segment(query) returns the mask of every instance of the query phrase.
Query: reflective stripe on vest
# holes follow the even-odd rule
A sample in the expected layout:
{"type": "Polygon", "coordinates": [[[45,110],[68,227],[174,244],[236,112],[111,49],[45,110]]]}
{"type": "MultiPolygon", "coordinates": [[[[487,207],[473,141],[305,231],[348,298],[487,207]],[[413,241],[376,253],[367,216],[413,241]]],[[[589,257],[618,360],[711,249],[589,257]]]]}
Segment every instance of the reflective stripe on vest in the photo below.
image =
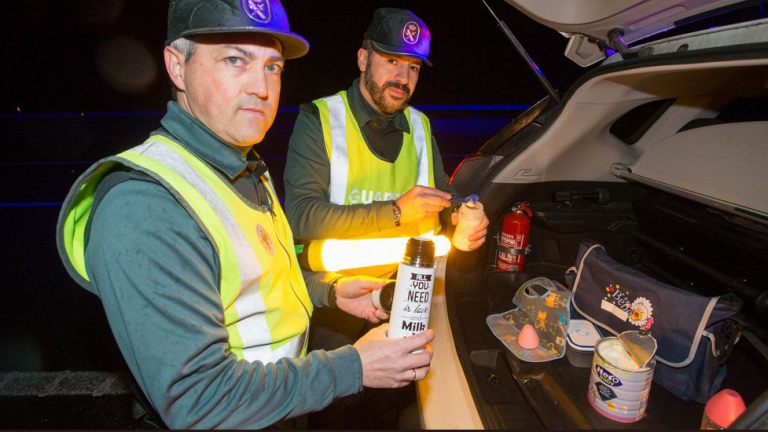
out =
{"type": "Polygon", "coordinates": [[[430,169],[432,165],[431,160],[431,155],[428,155],[427,148],[427,140],[422,119],[423,114],[414,108],[409,107],[407,111],[410,117],[410,124],[416,146],[419,166],[418,173],[417,185],[434,187],[434,182],[431,177],[430,169]]]}
{"type": "MultiPolygon", "coordinates": [[[[252,208],[225,182],[203,162],[176,143],[161,136],[152,136],[146,143],[108,159],[89,170],[73,189],[93,194],[97,188],[91,182],[99,182],[114,163],[120,163],[149,174],[173,194],[207,234],[218,254],[221,271],[219,288],[224,312],[224,323],[229,333],[229,347],[238,358],[250,361],[273,362],[283,357],[296,357],[304,354],[309,322],[312,306],[295,256],[291,232],[286,219],[271,188],[266,187],[274,205],[275,216],[252,208]],[[99,172],[98,176],[88,175],[99,172]],[[107,169],[98,169],[106,165],[107,169]]],[[[71,244],[66,253],[72,257],[73,267],[82,252],[75,249],[82,247],[82,240],[67,242],[66,238],[83,231],[64,222],[64,242],[71,244]]],[[[91,209],[75,203],[89,201],[76,195],[66,210],[66,219],[70,220],[70,213],[89,213],[91,209]]]]}
{"type": "MultiPolygon", "coordinates": [[[[404,133],[402,148],[394,164],[403,158],[408,157],[408,146],[412,146],[415,151],[417,168],[416,172],[398,172],[399,176],[406,177],[415,174],[415,178],[406,184],[404,190],[395,190],[396,186],[388,179],[378,184],[388,192],[381,193],[376,197],[373,190],[356,191],[351,188],[359,178],[350,178],[351,164],[361,163],[361,160],[350,160],[350,146],[355,145],[357,150],[369,152],[361,131],[348,106],[345,91],[338,94],[315,101],[318,107],[325,140],[330,159],[330,183],[329,190],[331,202],[340,205],[351,204],[350,195],[356,197],[358,193],[362,195],[359,202],[383,201],[395,199],[412,187],[418,185],[434,187],[434,178],[432,170],[431,133],[424,128],[429,122],[425,115],[411,106],[405,111],[412,133],[404,133]]],[[[365,179],[376,179],[377,172],[365,172],[365,179]]]]}
{"type": "Polygon", "coordinates": [[[331,128],[332,158],[330,162],[330,202],[341,205],[345,204],[346,196],[349,164],[346,141],[346,108],[345,103],[341,96],[336,95],[325,99],[328,104],[331,128]]]}

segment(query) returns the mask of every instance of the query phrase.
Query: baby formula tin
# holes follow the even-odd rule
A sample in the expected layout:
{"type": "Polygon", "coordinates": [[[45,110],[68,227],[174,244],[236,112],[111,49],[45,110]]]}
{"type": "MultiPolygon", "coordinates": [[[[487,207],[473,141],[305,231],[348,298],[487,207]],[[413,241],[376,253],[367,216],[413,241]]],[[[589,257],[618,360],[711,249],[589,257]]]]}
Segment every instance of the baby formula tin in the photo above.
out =
{"type": "Polygon", "coordinates": [[[613,420],[626,423],[636,422],[644,417],[653,377],[654,368],[656,363],[655,359],[651,360],[644,368],[640,368],[630,357],[617,337],[607,337],[599,340],[595,346],[588,395],[589,402],[600,413],[613,420]]]}

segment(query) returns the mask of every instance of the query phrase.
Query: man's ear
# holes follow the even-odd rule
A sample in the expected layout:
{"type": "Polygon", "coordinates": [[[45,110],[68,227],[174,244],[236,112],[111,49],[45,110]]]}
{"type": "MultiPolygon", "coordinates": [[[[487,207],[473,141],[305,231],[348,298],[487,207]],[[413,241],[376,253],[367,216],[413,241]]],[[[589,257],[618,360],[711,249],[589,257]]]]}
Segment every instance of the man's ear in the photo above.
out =
{"type": "Polygon", "coordinates": [[[185,91],[184,76],[185,57],[177,50],[169,45],[164,48],[164,59],[167,73],[175,86],[179,91],[185,91]]]}
{"type": "Polygon", "coordinates": [[[358,50],[357,57],[357,62],[360,72],[365,72],[367,64],[368,58],[368,53],[366,49],[361,48],[358,50]]]}

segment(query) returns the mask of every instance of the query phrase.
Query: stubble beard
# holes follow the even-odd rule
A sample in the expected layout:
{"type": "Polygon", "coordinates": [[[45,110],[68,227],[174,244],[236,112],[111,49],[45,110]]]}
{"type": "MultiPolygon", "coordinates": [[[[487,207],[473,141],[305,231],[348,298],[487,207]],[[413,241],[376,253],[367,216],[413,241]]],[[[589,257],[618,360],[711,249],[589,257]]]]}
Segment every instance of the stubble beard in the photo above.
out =
{"type": "Polygon", "coordinates": [[[364,85],[376,107],[383,113],[389,115],[395,114],[403,111],[409,102],[411,97],[410,87],[406,84],[401,84],[395,81],[387,81],[381,86],[377,85],[373,78],[370,65],[370,63],[363,74],[364,85]],[[386,97],[385,92],[388,87],[390,87],[404,91],[406,95],[405,99],[399,103],[395,102],[391,103],[386,97]]]}

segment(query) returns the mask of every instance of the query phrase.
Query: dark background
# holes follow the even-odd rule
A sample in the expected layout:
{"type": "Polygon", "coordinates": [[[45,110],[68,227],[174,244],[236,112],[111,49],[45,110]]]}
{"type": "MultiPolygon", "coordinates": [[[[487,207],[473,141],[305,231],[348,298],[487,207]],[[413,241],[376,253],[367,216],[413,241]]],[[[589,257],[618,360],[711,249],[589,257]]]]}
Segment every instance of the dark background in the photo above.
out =
{"type": "MultiPolygon", "coordinates": [[[[1,113],[11,113],[20,108],[22,113],[122,110],[164,110],[168,94],[168,85],[162,61],[162,48],[166,33],[167,0],[42,0],[34,2],[3,2],[7,45],[1,113]]],[[[303,58],[288,62],[281,106],[293,106],[346,88],[357,73],[354,56],[375,9],[382,6],[401,7],[412,10],[426,22],[432,34],[431,60],[436,67],[423,69],[413,104],[529,104],[541,98],[544,93],[501,33],[481,0],[439,0],[326,2],[302,0],[284,0],[292,30],[304,36],[311,44],[310,53],[303,58]]],[[[562,56],[567,41],[561,35],[532,21],[501,0],[488,0],[489,4],[514,32],[556,88],[564,91],[581,69],[562,56]]]]}

